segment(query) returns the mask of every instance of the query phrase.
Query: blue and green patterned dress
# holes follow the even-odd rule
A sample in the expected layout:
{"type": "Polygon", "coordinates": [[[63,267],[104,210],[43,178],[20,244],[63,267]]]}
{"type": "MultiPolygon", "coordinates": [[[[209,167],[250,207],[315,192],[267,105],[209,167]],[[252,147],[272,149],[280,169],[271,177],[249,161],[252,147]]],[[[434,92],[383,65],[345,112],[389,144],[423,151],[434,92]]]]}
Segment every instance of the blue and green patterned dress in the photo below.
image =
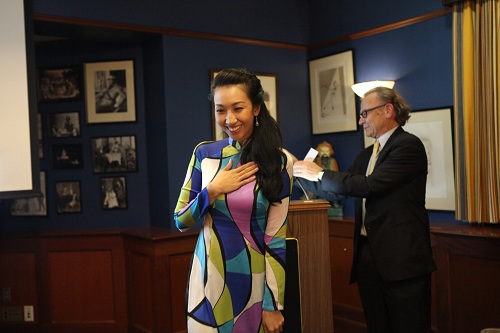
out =
{"type": "Polygon", "coordinates": [[[279,197],[282,201],[273,205],[264,197],[254,181],[233,192],[220,195],[211,206],[206,187],[219,171],[232,159],[234,168],[240,165],[241,148],[238,142],[228,138],[217,142],[202,142],[194,150],[174,214],[176,225],[182,232],[202,221],[203,223],[193,256],[190,269],[186,299],[188,332],[200,333],[205,332],[264,332],[261,323],[263,310],[282,310],[284,302],[287,216],[292,186],[292,158],[287,154],[287,164],[282,173],[283,187],[279,197]]]}

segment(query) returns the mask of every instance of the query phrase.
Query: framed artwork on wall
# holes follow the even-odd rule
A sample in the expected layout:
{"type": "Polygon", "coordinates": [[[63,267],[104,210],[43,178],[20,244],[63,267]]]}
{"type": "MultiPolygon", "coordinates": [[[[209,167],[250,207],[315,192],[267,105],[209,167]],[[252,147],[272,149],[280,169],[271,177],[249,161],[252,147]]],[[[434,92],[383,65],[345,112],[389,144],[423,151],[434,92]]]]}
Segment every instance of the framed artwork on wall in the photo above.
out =
{"type": "Polygon", "coordinates": [[[318,59],[309,61],[311,103],[311,110],[312,130],[313,134],[333,133],[338,132],[357,131],[357,118],[354,92],[352,91],[351,87],[354,83],[353,56],[352,50],[351,50],[318,59]]]}
{"type": "Polygon", "coordinates": [[[80,184],[80,181],[61,181],[55,183],[56,189],[57,213],[80,213],[82,212],[80,184]]]}
{"type": "Polygon", "coordinates": [[[47,216],[46,183],[46,175],[45,171],[40,171],[40,185],[41,195],[27,198],[13,199],[11,207],[11,216],[47,216]]]}
{"type": "Polygon", "coordinates": [[[40,102],[56,101],[78,99],[82,97],[82,92],[81,67],[66,67],[68,68],[48,69],[43,69],[38,71],[38,97],[40,102]]]}
{"type": "Polygon", "coordinates": [[[80,137],[80,129],[79,112],[61,112],[59,113],[54,113],[48,114],[48,118],[49,138],[59,138],[80,137]]]}
{"type": "Polygon", "coordinates": [[[102,208],[106,210],[111,209],[123,209],[127,208],[127,190],[126,179],[123,175],[119,177],[102,177],[100,181],[101,199],[102,204],[102,208]]]}
{"type": "Polygon", "coordinates": [[[455,210],[455,194],[453,146],[452,108],[450,107],[436,109],[415,111],[411,113],[411,117],[404,127],[404,129],[420,138],[424,145],[426,150],[428,162],[428,171],[426,193],[426,208],[430,210],[455,210]]]}
{"type": "Polygon", "coordinates": [[[38,156],[41,160],[44,156],[43,143],[43,138],[42,121],[42,117],[41,113],[38,113],[37,116],[37,131],[38,151],[38,156]]]}
{"type": "MultiPolygon", "coordinates": [[[[277,74],[266,73],[262,73],[254,72],[261,82],[264,91],[265,97],[265,103],[272,117],[278,122],[278,105],[277,82],[277,74]]],[[[215,115],[215,111],[212,104],[211,109],[212,113],[212,140],[216,141],[224,138],[228,136],[226,135],[218,125],[216,121],[215,115]]],[[[210,71],[210,84],[220,70],[212,69],[210,71]]]]}
{"type": "Polygon", "coordinates": [[[121,122],[136,122],[134,64],[133,60],[127,60],[125,61],[99,62],[85,64],[85,80],[86,100],[87,122],[89,124],[121,122]]]}
{"type": "Polygon", "coordinates": [[[52,147],[52,153],[53,169],[79,169],[83,168],[83,151],[82,144],[53,144],[52,147]]]}
{"type": "Polygon", "coordinates": [[[91,147],[93,163],[93,169],[94,173],[105,173],[128,172],[136,172],[138,169],[137,153],[136,140],[134,135],[128,136],[121,136],[99,137],[91,139],[91,147]]]}

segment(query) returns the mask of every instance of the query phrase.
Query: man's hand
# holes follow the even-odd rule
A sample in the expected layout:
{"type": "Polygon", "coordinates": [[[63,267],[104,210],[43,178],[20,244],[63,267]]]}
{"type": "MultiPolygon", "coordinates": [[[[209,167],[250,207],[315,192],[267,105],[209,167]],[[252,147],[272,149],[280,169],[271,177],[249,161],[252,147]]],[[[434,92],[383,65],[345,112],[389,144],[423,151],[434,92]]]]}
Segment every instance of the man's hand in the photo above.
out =
{"type": "Polygon", "coordinates": [[[306,179],[310,181],[317,182],[319,179],[319,173],[324,170],[319,166],[319,165],[314,162],[310,161],[297,161],[293,166],[293,176],[298,177],[306,179]]]}
{"type": "Polygon", "coordinates": [[[273,311],[265,311],[265,309],[262,313],[262,321],[265,333],[279,333],[283,331],[284,318],[282,314],[279,310],[273,311]]]}

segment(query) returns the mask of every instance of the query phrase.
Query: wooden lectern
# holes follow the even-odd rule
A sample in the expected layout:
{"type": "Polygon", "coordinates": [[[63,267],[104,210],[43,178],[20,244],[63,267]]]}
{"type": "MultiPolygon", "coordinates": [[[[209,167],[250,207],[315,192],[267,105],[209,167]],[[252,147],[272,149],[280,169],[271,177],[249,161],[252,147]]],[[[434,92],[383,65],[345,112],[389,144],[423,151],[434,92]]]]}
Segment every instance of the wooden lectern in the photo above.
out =
{"type": "Polygon", "coordinates": [[[287,237],[298,239],[299,253],[300,298],[302,313],[302,332],[333,332],[333,312],[331,294],[331,280],[328,219],[327,209],[331,207],[328,201],[321,199],[316,200],[292,200],[290,204],[288,218],[287,237]]]}

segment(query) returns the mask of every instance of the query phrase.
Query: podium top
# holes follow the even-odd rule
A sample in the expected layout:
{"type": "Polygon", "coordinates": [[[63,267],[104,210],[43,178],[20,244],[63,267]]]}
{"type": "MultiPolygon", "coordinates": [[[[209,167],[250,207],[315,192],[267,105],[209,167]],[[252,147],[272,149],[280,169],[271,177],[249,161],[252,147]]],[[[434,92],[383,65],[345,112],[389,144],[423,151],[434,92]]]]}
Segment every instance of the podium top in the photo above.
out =
{"type": "Polygon", "coordinates": [[[290,211],[311,210],[320,210],[324,209],[326,210],[331,207],[330,203],[327,201],[323,199],[314,199],[312,200],[294,200],[290,201],[289,210],[290,211]]]}

